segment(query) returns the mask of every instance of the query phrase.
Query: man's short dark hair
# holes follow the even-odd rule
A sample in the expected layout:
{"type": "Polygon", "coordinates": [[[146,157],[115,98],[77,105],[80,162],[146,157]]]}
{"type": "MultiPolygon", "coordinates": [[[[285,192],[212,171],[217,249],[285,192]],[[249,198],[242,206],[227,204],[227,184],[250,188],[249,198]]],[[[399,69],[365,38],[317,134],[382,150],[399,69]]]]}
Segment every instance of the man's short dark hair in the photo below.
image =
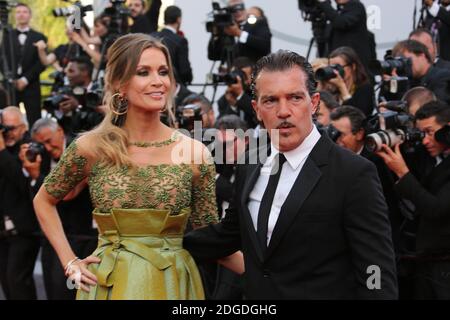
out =
{"type": "Polygon", "coordinates": [[[419,105],[422,106],[427,103],[432,101],[436,101],[437,99],[434,93],[430,90],[424,87],[416,87],[407,91],[402,98],[402,100],[406,102],[409,108],[410,105],[414,102],[418,102],[419,105]]]}
{"type": "Polygon", "coordinates": [[[450,107],[445,103],[441,101],[434,101],[427,103],[418,109],[415,115],[415,120],[422,120],[430,118],[434,116],[436,118],[436,122],[440,125],[445,125],[450,122],[450,107]]]}
{"type": "Polygon", "coordinates": [[[15,7],[17,8],[18,7],[22,7],[20,6],[25,7],[30,11],[28,12],[32,13],[31,7],[27,4],[22,2],[18,2],[20,3],[17,3],[15,7]]]}
{"type": "Polygon", "coordinates": [[[87,57],[79,56],[81,57],[76,57],[71,59],[70,62],[77,63],[77,64],[80,69],[81,70],[87,72],[87,74],[91,77],[92,77],[93,69],[94,67],[92,61],[87,57]]]}
{"type": "Polygon", "coordinates": [[[414,30],[409,34],[409,39],[414,36],[420,36],[421,34],[425,34],[429,35],[433,42],[434,42],[434,38],[432,33],[427,29],[423,28],[418,28],[414,30]]]}
{"type": "Polygon", "coordinates": [[[242,129],[243,131],[247,130],[247,123],[238,116],[233,114],[229,114],[222,117],[218,118],[215,124],[215,128],[219,130],[236,129],[242,129]]]}
{"type": "Polygon", "coordinates": [[[351,130],[353,134],[357,134],[360,130],[364,128],[365,121],[366,117],[364,113],[359,109],[355,107],[351,106],[343,106],[335,109],[330,115],[330,120],[335,121],[345,117],[349,118],[349,120],[351,124],[351,130]]]}
{"type": "Polygon", "coordinates": [[[164,13],[164,23],[167,25],[176,23],[178,18],[180,18],[182,15],[181,9],[179,7],[175,6],[172,5],[167,7],[164,13]]]}
{"type": "Polygon", "coordinates": [[[274,72],[275,71],[285,71],[294,67],[297,66],[305,73],[307,79],[306,84],[308,91],[311,96],[316,92],[316,82],[313,69],[310,63],[302,56],[294,52],[287,50],[278,50],[277,52],[269,54],[259,59],[256,64],[252,76],[252,90],[253,98],[257,99],[256,83],[255,83],[258,76],[263,70],[274,72]]]}
{"type": "Polygon", "coordinates": [[[392,51],[393,55],[396,56],[401,56],[403,55],[403,51],[408,51],[416,55],[424,54],[427,60],[431,65],[433,62],[431,55],[428,50],[426,46],[420,42],[415,40],[408,39],[400,42],[396,44],[392,51]]]}
{"type": "MultiPolygon", "coordinates": [[[[340,106],[339,104],[331,93],[327,91],[320,91],[320,98],[324,103],[329,110],[332,111],[340,106]]],[[[319,106],[322,107],[322,104],[319,106]]]]}
{"type": "Polygon", "coordinates": [[[193,93],[188,95],[188,96],[184,98],[181,104],[182,106],[186,106],[186,105],[199,103],[203,112],[206,113],[211,111],[212,109],[213,111],[212,106],[210,100],[203,95],[197,93],[193,93]]]}

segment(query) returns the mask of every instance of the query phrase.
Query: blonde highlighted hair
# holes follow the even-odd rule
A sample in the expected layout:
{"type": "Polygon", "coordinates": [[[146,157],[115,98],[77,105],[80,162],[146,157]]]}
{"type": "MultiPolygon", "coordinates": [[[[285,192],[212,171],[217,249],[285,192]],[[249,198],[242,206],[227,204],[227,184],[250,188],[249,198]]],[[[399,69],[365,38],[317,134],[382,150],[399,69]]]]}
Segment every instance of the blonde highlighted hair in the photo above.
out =
{"type": "Polygon", "coordinates": [[[101,163],[110,164],[117,167],[126,166],[133,167],[133,163],[129,157],[127,149],[129,142],[129,137],[127,131],[113,123],[117,120],[117,116],[112,111],[114,108],[112,95],[119,93],[119,89],[128,84],[135,74],[141,56],[144,50],[151,48],[159,49],[163,53],[166,58],[169,71],[171,86],[165,109],[169,114],[169,119],[174,119],[173,107],[174,109],[173,96],[176,84],[168,49],[158,40],[146,34],[135,33],[125,35],[117,39],[108,50],[107,55],[107,63],[105,77],[105,89],[103,103],[107,108],[103,121],[94,129],[82,135],[91,137],[93,141],[93,152],[95,156],[101,163]]]}

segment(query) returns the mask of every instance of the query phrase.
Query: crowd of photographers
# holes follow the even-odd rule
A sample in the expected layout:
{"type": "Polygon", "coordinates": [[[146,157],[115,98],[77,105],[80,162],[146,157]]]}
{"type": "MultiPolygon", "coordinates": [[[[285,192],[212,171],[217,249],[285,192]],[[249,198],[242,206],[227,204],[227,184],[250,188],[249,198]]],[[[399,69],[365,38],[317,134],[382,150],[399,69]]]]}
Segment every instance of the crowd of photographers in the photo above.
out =
{"type": "MultiPolygon", "coordinates": [[[[217,99],[217,115],[210,101],[201,93],[190,91],[193,74],[189,60],[188,37],[181,31],[182,13],[178,7],[169,5],[163,13],[165,26],[159,30],[156,25],[162,1],[113,1],[95,21],[93,31],[84,26],[78,31],[68,25],[66,32],[69,41],[51,52],[47,49],[45,36],[29,28],[31,9],[20,3],[16,8],[17,27],[5,33],[4,43],[16,42],[6,57],[15,80],[12,87],[6,85],[0,97],[0,215],[0,283],[7,299],[37,299],[32,273],[40,248],[46,294],[49,299],[74,299],[75,291],[69,288],[55,253],[41,235],[32,206],[32,199],[45,177],[58,161],[66,146],[80,133],[96,126],[103,118],[102,92],[106,50],[117,37],[128,32],[143,32],[161,39],[169,49],[177,81],[174,112],[161,114],[163,121],[172,126],[188,130],[195,137],[202,137],[208,129],[216,128],[215,142],[225,152],[217,158],[225,160],[216,164],[216,182],[218,214],[222,218],[232,198],[236,160],[259,139],[261,126],[253,110],[251,81],[252,67],[258,59],[271,52],[271,35],[268,19],[260,7],[246,8],[243,0],[229,0],[226,9],[214,4],[213,19],[206,28],[211,35],[207,55],[210,60],[221,61],[219,72],[212,76],[213,85],[226,85],[225,93],[217,99]],[[55,69],[51,96],[44,99],[36,114],[36,101],[41,101],[34,84],[39,79],[38,74],[51,64],[55,69]],[[252,135],[239,136],[228,129],[255,129],[252,135]],[[17,106],[21,101],[25,104],[26,117],[17,106]],[[129,16],[134,23],[128,26],[129,16]]],[[[371,161],[376,165],[388,207],[397,259],[400,298],[450,299],[450,294],[450,139],[450,42],[446,41],[450,24],[450,1],[424,0],[425,16],[420,27],[386,53],[383,61],[376,60],[374,35],[367,30],[364,4],[357,0],[336,0],[336,7],[328,0],[299,0],[299,7],[305,20],[311,20],[320,58],[311,59],[321,97],[320,107],[314,118],[320,131],[341,146],[371,161]]],[[[77,256],[87,256],[96,246],[96,228],[91,215],[92,208],[88,191],[84,190],[74,198],[70,196],[58,205],[64,228],[77,256]]],[[[207,297],[213,299],[242,299],[240,277],[215,265],[200,264],[207,297]]],[[[64,9],[57,9],[54,15],[65,16],[64,9]]],[[[80,12],[91,10],[78,4],[80,12]]]]}

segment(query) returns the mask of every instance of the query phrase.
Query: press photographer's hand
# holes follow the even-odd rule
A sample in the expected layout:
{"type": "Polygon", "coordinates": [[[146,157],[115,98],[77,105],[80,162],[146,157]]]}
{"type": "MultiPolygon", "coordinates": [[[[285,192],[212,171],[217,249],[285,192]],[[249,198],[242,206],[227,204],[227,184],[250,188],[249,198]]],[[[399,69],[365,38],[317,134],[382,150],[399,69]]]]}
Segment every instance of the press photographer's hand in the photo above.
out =
{"type": "Polygon", "coordinates": [[[400,150],[400,144],[396,144],[393,150],[385,144],[382,145],[382,150],[375,153],[382,158],[387,166],[400,178],[401,178],[409,172],[409,169],[406,164],[400,150]]]}
{"type": "Polygon", "coordinates": [[[23,168],[27,171],[31,178],[35,180],[36,179],[40,176],[40,169],[42,161],[42,159],[41,155],[37,155],[35,161],[33,162],[28,159],[26,155],[27,152],[29,148],[29,144],[22,144],[20,147],[19,155],[19,159],[21,160],[23,168]]]}
{"type": "Polygon", "coordinates": [[[64,95],[64,100],[59,103],[59,107],[60,111],[66,114],[70,112],[75,110],[78,107],[79,103],[77,99],[75,97],[67,95],[64,95]]]}

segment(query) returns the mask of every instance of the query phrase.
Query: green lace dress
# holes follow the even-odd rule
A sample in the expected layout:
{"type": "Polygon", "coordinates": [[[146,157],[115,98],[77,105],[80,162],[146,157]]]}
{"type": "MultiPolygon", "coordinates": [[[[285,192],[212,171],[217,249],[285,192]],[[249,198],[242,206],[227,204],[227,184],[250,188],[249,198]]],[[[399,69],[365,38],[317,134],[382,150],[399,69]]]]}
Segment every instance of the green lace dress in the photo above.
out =
{"type": "Polygon", "coordinates": [[[125,167],[119,169],[96,162],[86,171],[87,159],[77,152],[77,144],[75,140],[66,150],[57,167],[49,174],[44,183],[47,193],[60,200],[81,181],[87,176],[91,197],[95,209],[93,214],[99,229],[99,246],[93,254],[101,259],[101,263],[89,265],[89,270],[97,276],[97,285],[91,288],[89,293],[79,290],[76,299],[204,299],[203,287],[196,264],[191,256],[182,246],[182,238],[188,219],[194,227],[217,222],[216,210],[214,168],[213,164],[172,164],[150,165],[133,169],[125,167]]]}

